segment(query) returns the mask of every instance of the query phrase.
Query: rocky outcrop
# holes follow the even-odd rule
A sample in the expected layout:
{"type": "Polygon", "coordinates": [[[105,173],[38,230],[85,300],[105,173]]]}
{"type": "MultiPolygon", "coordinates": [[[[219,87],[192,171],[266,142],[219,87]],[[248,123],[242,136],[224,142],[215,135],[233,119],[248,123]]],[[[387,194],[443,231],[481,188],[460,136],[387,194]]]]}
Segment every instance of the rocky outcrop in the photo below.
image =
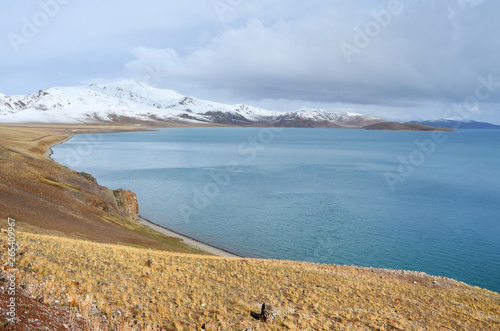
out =
{"type": "Polygon", "coordinates": [[[127,190],[120,189],[112,191],[114,195],[120,212],[134,220],[138,218],[139,213],[139,209],[136,194],[127,190]]]}
{"type": "Polygon", "coordinates": [[[80,176],[91,182],[95,184],[97,184],[97,180],[90,174],[84,172],[80,172],[79,175],[80,176]]]}
{"type": "Polygon", "coordinates": [[[267,305],[265,304],[267,303],[263,303],[261,308],[261,312],[260,316],[263,321],[267,323],[270,323],[275,321],[277,314],[276,310],[273,306],[267,305]]]}
{"type": "Polygon", "coordinates": [[[109,208],[108,204],[104,199],[100,199],[96,197],[95,198],[91,198],[86,200],[86,204],[91,207],[96,208],[105,212],[109,212],[109,208]]]}

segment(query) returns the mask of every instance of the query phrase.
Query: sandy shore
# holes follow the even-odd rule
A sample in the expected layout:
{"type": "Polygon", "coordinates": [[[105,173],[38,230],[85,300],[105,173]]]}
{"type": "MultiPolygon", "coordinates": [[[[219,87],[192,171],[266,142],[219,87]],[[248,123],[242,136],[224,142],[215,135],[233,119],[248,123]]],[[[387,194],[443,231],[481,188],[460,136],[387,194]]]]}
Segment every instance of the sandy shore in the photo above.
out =
{"type": "Polygon", "coordinates": [[[141,224],[146,226],[158,232],[168,236],[181,239],[185,243],[193,247],[218,256],[225,257],[240,257],[224,250],[219,249],[196,240],[182,235],[175,232],[164,227],[160,226],[140,217],[136,220],[141,224]]]}

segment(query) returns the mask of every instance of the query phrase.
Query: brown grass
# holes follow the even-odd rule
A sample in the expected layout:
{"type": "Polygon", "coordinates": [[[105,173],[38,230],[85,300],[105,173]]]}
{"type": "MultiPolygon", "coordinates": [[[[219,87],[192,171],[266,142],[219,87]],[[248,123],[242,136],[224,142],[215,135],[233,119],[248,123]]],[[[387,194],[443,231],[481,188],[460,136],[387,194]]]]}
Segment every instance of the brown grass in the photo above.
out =
{"type": "Polygon", "coordinates": [[[204,323],[214,324],[220,330],[242,330],[248,328],[255,330],[357,330],[361,329],[372,330],[494,330],[500,328],[500,294],[461,283],[447,278],[435,277],[420,273],[285,261],[207,257],[136,248],[24,233],[17,236],[21,254],[18,259],[20,272],[18,280],[44,302],[74,308],[90,322],[103,328],[144,330],[148,329],[199,330],[204,323]],[[255,319],[263,302],[276,306],[278,313],[278,319],[270,325],[255,319]]]}

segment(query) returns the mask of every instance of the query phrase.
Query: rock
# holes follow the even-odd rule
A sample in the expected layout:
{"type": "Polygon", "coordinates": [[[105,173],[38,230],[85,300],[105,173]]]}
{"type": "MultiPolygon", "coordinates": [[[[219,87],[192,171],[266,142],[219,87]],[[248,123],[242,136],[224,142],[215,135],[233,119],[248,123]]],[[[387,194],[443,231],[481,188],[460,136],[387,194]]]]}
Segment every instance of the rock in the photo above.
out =
{"type": "Polygon", "coordinates": [[[89,199],[86,201],[88,206],[95,208],[96,208],[105,212],[108,212],[109,210],[108,204],[103,199],[93,198],[91,199],[89,199]]]}
{"type": "Polygon", "coordinates": [[[90,174],[84,172],[80,172],[79,175],[89,181],[93,183],[97,183],[97,180],[90,174]]]}
{"type": "Polygon", "coordinates": [[[92,308],[89,312],[89,316],[99,315],[100,314],[100,310],[97,308],[96,307],[92,308]]]}
{"type": "Polygon", "coordinates": [[[127,190],[119,189],[113,191],[114,196],[118,206],[119,211],[125,215],[135,220],[138,218],[139,213],[139,209],[136,194],[127,190]]]}
{"type": "Polygon", "coordinates": [[[273,306],[267,305],[264,302],[262,305],[261,311],[261,315],[260,315],[262,320],[267,323],[273,322],[276,318],[277,312],[276,314],[276,310],[273,306]]]}
{"type": "Polygon", "coordinates": [[[141,314],[139,313],[145,308],[141,305],[134,305],[136,306],[132,307],[131,311],[134,316],[137,315],[141,314]]]}
{"type": "Polygon", "coordinates": [[[209,323],[202,325],[202,330],[207,331],[216,331],[216,329],[215,325],[209,323]]]}
{"type": "Polygon", "coordinates": [[[118,318],[123,316],[124,314],[123,310],[121,308],[117,308],[112,314],[113,319],[114,318],[118,318]]]}

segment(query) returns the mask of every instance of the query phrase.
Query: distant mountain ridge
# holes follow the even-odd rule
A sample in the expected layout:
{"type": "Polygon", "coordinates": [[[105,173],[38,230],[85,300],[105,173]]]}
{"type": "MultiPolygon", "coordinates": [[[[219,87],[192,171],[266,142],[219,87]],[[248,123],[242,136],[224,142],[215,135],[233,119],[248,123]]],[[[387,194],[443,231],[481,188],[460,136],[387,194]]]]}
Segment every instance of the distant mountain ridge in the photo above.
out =
{"type": "Polygon", "coordinates": [[[437,131],[454,132],[455,130],[450,128],[446,128],[434,126],[430,126],[417,123],[407,122],[403,123],[395,122],[377,122],[379,123],[372,124],[364,127],[364,129],[369,130],[386,130],[409,131],[437,131]]]}
{"type": "Polygon", "coordinates": [[[500,125],[491,124],[491,123],[473,121],[473,120],[466,121],[450,120],[430,120],[426,121],[413,121],[409,123],[416,123],[428,126],[435,126],[444,128],[455,129],[500,129],[500,125]]]}
{"type": "Polygon", "coordinates": [[[384,120],[365,115],[350,113],[333,114],[322,110],[305,109],[288,113],[275,112],[242,104],[230,105],[203,100],[183,95],[173,90],[160,89],[129,80],[106,84],[92,84],[86,87],[56,87],[28,95],[10,96],[0,94],[0,123],[51,123],[84,124],[115,122],[132,124],[175,122],[182,123],[246,125],[267,125],[289,127],[325,127],[358,128],[384,120]]]}
{"type": "Polygon", "coordinates": [[[132,80],[123,80],[113,83],[97,84],[81,87],[56,87],[26,95],[11,96],[0,94],[0,123],[30,123],[91,124],[108,123],[158,125],[162,123],[217,124],[244,126],[261,126],[325,128],[363,128],[386,121],[382,119],[355,113],[333,113],[318,109],[302,109],[297,111],[283,112],[271,111],[243,104],[229,105],[186,96],[172,90],[155,88],[132,80]]]}

